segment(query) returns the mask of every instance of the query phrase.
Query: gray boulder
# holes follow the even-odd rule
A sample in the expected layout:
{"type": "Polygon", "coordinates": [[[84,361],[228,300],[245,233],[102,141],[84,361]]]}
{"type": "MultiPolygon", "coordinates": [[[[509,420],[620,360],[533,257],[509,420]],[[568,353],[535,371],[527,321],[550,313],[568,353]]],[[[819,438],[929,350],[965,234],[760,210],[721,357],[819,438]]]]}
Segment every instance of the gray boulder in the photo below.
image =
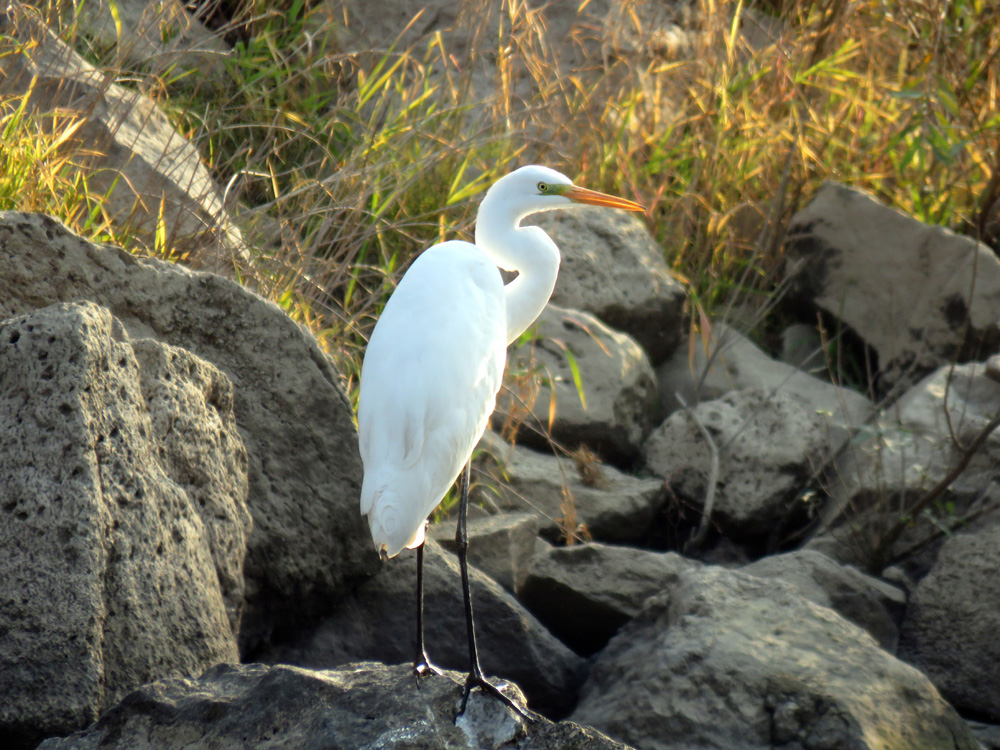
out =
{"type": "Polygon", "coordinates": [[[1000,725],[992,724],[988,724],[972,721],[968,721],[967,723],[982,745],[983,750],[1000,750],[1000,725]]]}
{"type": "Polygon", "coordinates": [[[559,638],[578,653],[589,656],[600,650],[621,627],[639,612],[648,598],[673,587],[682,572],[701,565],[671,552],[661,553],[633,548],[590,543],[563,547],[554,547],[541,543],[520,596],[521,601],[559,638]]]}
{"type": "Polygon", "coordinates": [[[811,203],[793,217],[788,229],[787,271],[791,284],[788,299],[815,305],[845,323],[876,351],[882,384],[912,383],[931,370],[953,360],[957,351],[960,360],[978,359],[996,351],[1000,340],[1000,260],[988,246],[938,226],[930,226],[881,203],[868,193],[833,182],[825,182],[811,203]]]}
{"type": "Polygon", "coordinates": [[[479,446],[483,453],[479,460],[496,477],[492,491],[485,497],[500,510],[528,512],[537,517],[541,534],[552,541],[561,541],[568,530],[603,542],[626,543],[642,539],[647,535],[666,499],[664,484],[660,479],[636,477],[604,464],[595,464],[588,468],[594,477],[583,477],[570,461],[505,443],[495,433],[487,432],[479,446]]]}
{"type": "Polygon", "coordinates": [[[776,540],[801,518],[806,508],[796,494],[811,473],[825,458],[828,447],[823,418],[809,401],[793,393],[758,390],[733,391],[720,399],[701,403],[689,411],[676,412],[651,434],[643,449],[646,466],[651,472],[668,479],[671,490],[686,505],[704,511],[711,463],[711,450],[698,425],[698,421],[711,434],[719,455],[718,479],[711,518],[728,537],[741,540],[776,540]]]}
{"type": "Polygon", "coordinates": [[[638,455],[640,445],[654,425],[659,411],[654,371],[641,347],[628,336],[608,327],[591,314],[548,304],[536,323],[534,339],[528,343],[512,347],[508,356],[508,372],[538,373],[542,378],[537,394],[506,387],[499,395],[494,425],[510,420],[522,423],[518,440],[530,445],[543,446],[550,422],[552,438],[569,447],[586,445],[608,460],[629,463],[638,455]],[[582,388],[578,387],[573,369],[575,364],[582,388]]]}
{"type": "Polygon", "coordinates": [[[243,563],[252,526],[251,516],[246,505],[248,490],[246,450],[235,420],[233,390],[230,380],[215,367],[185,350],[149,339],[139,339],[130,342],[139,370],[140,386],[154,437],[158,445],[158,459],[165,472],[188,496],[204,522],[233,633],[239,633],[245,593],[243,563]]]}
{"type": "Polygon", "coordinates": [[[92,304],[60,304],[0,323],[0,581],[0,746],[30,748],[44,735],[69,732],[85,726],[129,691],[150,680],[173,675],[192,676],[221,661],[238,661],[237,637],[243,594],[242,565],[251,522],[246,507],[246,456],[235,424],[231,384],[217,368],[185,352],[149,340],[134,343],[107,311],[92,304]]]}
{"type": "MultiPolygon", "coordinates": [[[[874,407],[866,397],[850,389],[824,381],[788,364],[773,359],[733,327],[720,323],[714,323],[707,341],[698,340],[693,347],[683,346],[656,370],[662,402],[670,413],[681,407],[678,394],[688,406],[719,398],[733,391],[749,389],[766,390],[775,394],[795,394],[808,402],[823,421],[823,431],[828,437],[831,451],[836,451],[850,436],[853,430],[873,416],[874,407]]],[[[803,355],[803,361],[824,366],[822,351],[813,350],[803,355]]]]}
{"type": "Polygon", "coordinates": [[[805,372],[820,378],[824,377],[835,364],[828,361],[829,349],[817,326],[804,323],[794,323],[781,330],[781,343],[780,360],[785,363],[805,372]]]}
{"type": "Polygon", "coordinates": [[[971,531],[954,535],[945,542],[930,573],[918,583],[902,624],[899,655],[928,675],[944,696],[960,709],[994,723],[1000,723],[1000,586],[996,572],[1000,569],[1000,523],[995,518],[991,523],[971,531]]]}
{"type": "Polygon", "coordinates": [[[87,242],[47,216],[0,211],[0,318],[22,314],[57,301],[91,300],[111,311],[133,339],[148,338],[187,350],[221,370],[233,384],[233,411],[248,454],[249,508],[254,520],[245,563],[247,606],[241,639],[244,648],[266,638],[274,624],[328,608],[331,599],[377,569],[378,559],[371,544],[369,531],[358,511],[361,466],[350,407],[340,387],[337,374],[313,338],[279,309],[231,281],[152,259],[139,259],[121,250],[87,242]]]}
{"type": "MultiPolygon", "coordinates": [[[[66,738],[46,740],[38,750],[215,750],[234,748],[267,748],[271,750],[321,750],[367,748],[386,750],[416,750],[420,748],[448,748],[452,750],[496,750],[502,746],[529,750],[629,750],[626,746],[611,740],[592,729],[567,722],[555,724],[541,717],[529,725],[515,718],[495,699],[473,692],[466,714],[455,721],[462,694],[462,675],[455,673],[415,680],[409,667],[362,663],[339,670],[311,671],[288,666],[226,665],[213,668],[198,679],[169,679],[150,684],[131,694],[88,730],[66,738]]],[[[508,686],[507,693],[520,702],[516,686],[508,686]]]]}
{"type": "Polygon", "coordinates": [[[582,699],[571,718],[645,750],[686,750],[690,747],[751,750],[781,747],[812,748],[908,748],[978,750],[978,743],[957,713],[942,699],[926,676],[882,651],[868,634],[828,609],[806,600],[789,585],[715,567],[685,572],[671,591],[653,598],[636,618],[622,629],[599,656],[582,691],[582,699]]]}
{"type": "Polygon", "coordinates": [[[543,228],[559,246],[562,257],[559,277],[551,300],[555,305],[590,312],[610,327],[626,333],[641,345],[654,365],[660,363],[674,352],[685,330],[684,311],[687,295],[685,287],[671,275],[660,248],[640,218],[624,212],[603,210],[553,211],[532,217],[529,222],[543,228]]]}
{"type": "MultiPolygon", "coordinates": [[[[352,595],[338,602],[335,612],[312,632],[260,655],[260,662],[287,663],[316,668],[328,668],[360,660],[374,660],[392,664],[412,664],[415,651],[415,552],[407,551],[384,564],[383,570],[358,588],[352,595]]],[[[524,690],[532,708],[548,715],[564,715],[572,707],[582,675],[584,662],[555,638],[507,592],[475,568],[469,568],[480,659],[486,674],[515,681],[524,690]]],[[[432,661],[445,669],[468,670],[469,653],[458,560],[431,539],[425,545],[425,620],[426,648],[432,661]]]]}
{"type": "Polygon", "coordinates": [[[809,545],[841,560],[853,561],[872,570],[880,570],[889,560],[902,558],[945,530],[961,527],[962,518],[974,518],[1000,506],[1000,489],[995,468],[1000,460],[1000,431],[993,431],[968,460],[965,467],[925,509],[916,505],[959,464],[975,441],[995,417],[1000,399],[1000,383],[988,362],[943,367],[923,379],[856,436],[838,459],[821,523],[809,545]],[[895,541],[888,539],[889,531],[901,524],[902,532],[895,541]]]}
{"type": "MultiPolygon", "coordinates": [[[[528,574],[535,551],[539,524],[538,517],[529,513],[506,513],[467,520],[469,537],[468,558],[470,563],[513,594],[518,594],[528,574]]],[[[457,552],[455,520],[431,524],[427,533],[449,552],[457,552]]]]}
{"type": "Polygon", "coordinates": [[[846,619],[864,629],[875,638],[882,647],[891,653],[895,653],[899,634],[897,625],[906,606],[906,593],[895,586],[863,573],[848,565],[842,565],[815,550],[800,550],[794,552],[766,557],[742,568],[742,572],[765,578],[776,578],[790,584],[803,596],[818,605],[831,608],[846,619]]]}

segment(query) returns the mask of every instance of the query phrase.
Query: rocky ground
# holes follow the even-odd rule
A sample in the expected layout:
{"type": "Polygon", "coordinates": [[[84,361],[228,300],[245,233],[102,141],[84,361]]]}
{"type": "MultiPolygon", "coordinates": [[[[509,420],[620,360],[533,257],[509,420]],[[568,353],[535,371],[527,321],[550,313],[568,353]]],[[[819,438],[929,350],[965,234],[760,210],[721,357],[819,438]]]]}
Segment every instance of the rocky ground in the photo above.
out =
{"type": "MultiPolygon", "coordinates": [[[[809,323],[789,326],[783,358],[774,359],[750,341],[736,315],[689,341],[682,288],[640,220],[598,211],[539,220],[563,250],[562,274],[534,346],[510,352],[551,375],[521,423],[516,447],[488,432],[477,460],[478,508],[472,527],[473,590],[484,668],[539,715],[529,723],[479,695],[457,722],[461,673],[416,680],[413,676],[413,553],[380,564],[357,506],[361,471],[350,407],[331,364],[310,333],[233,280],[89,243],[43,215],[0,213],[0,746],[11,748],[499,748],[1000,748],[1000,499],[996,468],[1000,463],[1000,264],[992,248],[908,217],[851,187],[827,182],[792,222],[782,303],[805,321],[823,320],[825,341],[809,323]],[[870,365],[871,388],[853,389],[825,355],[831,336],[870,365]],[[570,455],[537,438],[555,396],[552,436],[570,455]],[[584,410],[566,351],[580,368],[587,404],[584,410]]],[[[427,559],[428,650],[437,664],[460,673],[468,659],[451,523],[431,528],[427,559]]],[[[192,175],[175,205],[202,218],[199,248],[239,241],[189,154],[178,150],[192,175]]],[[[23,69],[86,82],[87,68],[34,26],[17,28],[45,40],[34,58],[0,58],[9,82],[23,69]],[[72,67],[37,67],[57,48],[72,67]]],[[[507,395],[494,422],[504,424],[518,404],[507,395]]]]}

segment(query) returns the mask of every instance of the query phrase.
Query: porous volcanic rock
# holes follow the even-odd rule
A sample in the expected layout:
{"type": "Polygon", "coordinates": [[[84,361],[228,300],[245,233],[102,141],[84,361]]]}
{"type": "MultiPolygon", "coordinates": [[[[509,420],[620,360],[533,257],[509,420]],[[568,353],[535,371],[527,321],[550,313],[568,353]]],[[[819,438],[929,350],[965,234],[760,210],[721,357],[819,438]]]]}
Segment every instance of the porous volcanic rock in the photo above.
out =
{"type": "Polygon", "coordinates": [[[506,443],[496,434],[488,431],[478,446],[482,452],[477,460],[496,476],[495,485],[486,498],[501,510],[532,513],[538,520],[541,535],[553,542],[561,540],[568,529],[577,534],[585,528],[587,536],[599,541],[622,544],[638,541],[646,537],[666,499],[666,492],[663,481],[654,477],[638,477],[597,461],[587,465],[584,477],[571,460],[506,443]]]}
{"type": "MultiPolygon", "coordinates": [[[[375,747],[384,750],[416,750],[420,748],[448,748],[454,750],[496,750],[502,746],[530,750],[630,750],[590,728],[568,722],[552,723],[541,717],[529,724],[514,719],[510,711],[495,699],[473,692],[465,715],[455,720],[461,700],[463,675],[452,672],[416,681],[409,666],[388,667],[378,663],[357,663],[338,670],[312,671],[288,666],[224,665],[210,670],[198,679],[166,679],[136,690],[88,730],[63,739],[50,739],[38,750],[204,750],[227,748],[267,748],[271,750],[350,750],[375,747]]],[[[506,689],[518,701],[516,685],[506,689]]]]}
{"type": "MultiPolygon", "coordinates": [[[[384,564],[383,570],[360,586],[352,595],[338,602],[335,611],[312,632],[261,655],[260,661],[296,664],[316,668],[328,668],[360,660],[375,660],[391,664],[412,664],[415,651],[415,552],[408,550],[384,564]]],[[[478,570],[469,567],[480,660],[486,674],[515,681],[524,690],[532,708],[551,716],[562,716],[573,706],[585,663],[545,629],[517,600],[478,570]]],[[[459,670],[468,669],[469,654],[458,560],[432,540],[426,541],[424,566],[426,647],[431,660],[442,667],[459,670]]]]}
{"type": "MultiPolygon", "coordinates": [[[[822,521],[809,545],[835,558],[879,571],[889,559],[901,559],[911,550],[940,535],[941,530],[961,526],[963,518],[977,519],[990,509],[1000,507],[1000,488],[996,481],[996,467],[1000,459],[1000,430],[986,433],[1000,406],[1000,383],[991,362],[943,366],[920,381],[855,436],[839,457],[828,488],[829,499],[821,512],[822,521]],[[935,503],[923,510],[912,509],[961,463],[964,469],[945,484],[935,503]],[[900,522],[901,515],[912,515],[896,542],[886,542],[888,532],[900,522]],[[977,448],[967,455],[980,435],[986,435],[977,448]]],[[[914,561],[921,573],[927,569],[914,561]]]]}
{"type": "Polygon", "coordinates": [[[102,307],[64,302],[0,323],[0,595],[0,746],[30,749],[44,736],[83,728],[127,692],[148,681],[171,675],[195,676],[214,663],[238,660],[237,635],[243,591],[242,568],[250,522],[246,505],[246,457],[233,415],[231,386],[223,372],[191,355],[153,341],[137,342],[139,357],[121,325],[102,307]],[[197,447],[199,457],[186,456],[182,442],[206,437],[197,447]],[[139,363],[156,363],[141,374],[139,363]]]}
{"type": "Polygon", "coordinates": [[[685,572],[671,591],[650,599],[643,611],[619,632],[597,658],[572,718],[646,750],[686,750],[693,747],[769,750],[775,747],[830,748],[948,748],[952,750],[977,750],[979,744],[953,708],[946,703],[924,675],[880,649],[868,634],[828,609],[806,600],[788,585],[714,567],[685,572]]]}
{"type": "Polygon", "coordinates": [[[823,419],[811,403],[797,394],[752,389],[732,392],[717,400],[704,402],[687,411],[677,411],[652,432],[643,449],[646,465],[650,471],[666,480],[674,494],[686,505],[703,511],[711,464],[711,446],[705,439],[699,424],[711,435],[719,456],[718,480],[711,518],[725,534],[736,540],[778,538],[782,532],[801,521],[805,508],[796,493],[815,469],[826,460],[829,447],[823,419]]]}
{"type": "Polygon", "coordinates": [[[944,543],[930,572],[917,585],[902,625],[899,653],[901,658],[921,669],[956,707],[995,723],[1000,723],[1000,675],[996,666],[1000,661],[1000,581],[996,573],[1000,568],[1000,519],[995,518],[979,528],[953,535],[944,543]]]}
{"type": "MultiPolygon", "coordinates": [[[[504,513],[480,518],[469,518],[467,527],[469,538],[468,552],[470,564],[479,569],[510,592],[516,595],[520,590],[528,574],[535,548],[539,525],[539,519],[531,513],[504,513]]],[[[431,524],[427,533],[450,552],[457,552],[455,521],[450,521],[431,524]]]]}
{"type": "Polygon", "coordinates": [[[890,653],[895,653],[899,637],[898,624],[906,607],[906,593],[895,586],[863,573],[848,565],[843,565],[814,550],[798,550],[793,552],[765,557],[742,568],[743,572],[760,577],[779,579],[794,586],[803,596],[817,604],[831,608],[847,619],[866,630],[890,653]]]}
{"type": "MultiPolygon", "coordinates": [[[[828,437],[831,452],[836,452],[852,434],[874,414],[874,408],[869,399],[853,390],[822,380],[788,364],[773,359],[736,329],[723,323],[714,323],[707,338],[696,341],[693,347],[682,346],[656,370],[662,402],[669,413],[682,407],[677,395],[689,406],[719,398],[735,390],[758,389],[778,393],[793,393],[806,400],[823,420],[823,432],[828,437]]],[[[821,350],[810,359],[826,369],[821,350]]]]}
{"type": "Polygon", "coordinates": [[[647,599],[673,587],[680,573],[701,564],[671,552],[660,553],[635,548],[589,543],[556,548],[541,542],[520,597],[527,607],[556,635],[578,653],[589,656],[600,650],[620,628],[640,611],[647,599]]]}
{"type": "Polygon", "coordinates": [[[590,313],[548,304],[533,327],[534,336],[530,342],[512,346],[508,356],[508,370],[541,374],[538,393],[523,392],[508,387],[499,393],[494,424],[524,418],[518,434],[520,441],[538,447],[544,447],[549,424],[553,438],[568,447],[587,446],[608,461],[627,464],[637,458],[641,444],[655,424],[659,411],[655,374],[644,351],[632,338],[607,326],[590,313]]]}
{"type": "Polygon", "coordinates": [[[328,608],[332,599],[377,569],[378,559],[357,506],[362,470],[350,407],[333,368],[313,337],[274,305],[227,279],[85,241],[48,216],[0,211],[0,319],[23,314],[59,301],[91,301],[108,309],[121,322],[131,339],[149,338],[187,350],[221,370],[233,384],[233,412],[247,451],[249,492],[247,502],[254,521],[245,563],[247,609],[244,613],[241,642],[244,649],[267,638],[274,625],[328,608]]]}
{"type": "Polygon", "coordinates": [[[588,311],[610,327],[628,334],[642,346],[653,365],[657,365],[673,353],[682,339],[685,328],[684,311],[687,295],[685,287],[671,275],[660,248],[640,218],[621,211],[597,210],[546,212],[533,217],[527,222],[542,227],[559,246],[562,257],[559,276],[551,301],[562,307],[588,311]]]}

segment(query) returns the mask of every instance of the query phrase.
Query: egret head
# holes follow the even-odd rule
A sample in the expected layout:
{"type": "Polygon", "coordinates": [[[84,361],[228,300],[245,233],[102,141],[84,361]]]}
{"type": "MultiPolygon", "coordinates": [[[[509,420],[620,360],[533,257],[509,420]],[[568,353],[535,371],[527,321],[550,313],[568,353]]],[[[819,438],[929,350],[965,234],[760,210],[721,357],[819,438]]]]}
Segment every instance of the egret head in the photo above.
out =
{"type": "Polygon", "coordinates": [[[529,165],[518,169],[497,181],[487,192],[486,200],[495,205],[502,205],[521,216],[536,212],[581,205],[596,205],[634,211],[645,211],[641,205],[629,200],[601,193],[574,185],[570,179],[558,171],[539,165],[529,165]]]}

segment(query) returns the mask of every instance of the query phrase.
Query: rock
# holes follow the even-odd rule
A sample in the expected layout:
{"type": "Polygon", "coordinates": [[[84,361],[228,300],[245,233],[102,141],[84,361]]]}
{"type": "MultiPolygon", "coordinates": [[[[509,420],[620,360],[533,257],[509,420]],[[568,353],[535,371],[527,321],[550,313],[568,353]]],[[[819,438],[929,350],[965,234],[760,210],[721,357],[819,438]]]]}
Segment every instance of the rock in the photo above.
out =
{"type": "Polygon", "coordinates": [[[194,266],[234,276],[234,267],[248,259],[240,232],[230,220],[224,206],[223,195],[200,158],[200,154],[173,126],[152,100],[114,84],[16,3],[0,21],[0,71],[6,95],[30,94],[27,113],[41,114],[59,110],[64,117],[78,116],[81,126],[61,149],[86,178],[89,193],[108,196],[101,206],[111,215],[114,225],[153,252],[158,246],[161,210],[167,246],[194,266]]]}
{"type": "Polygon", "coordinates": [[[232,382],[218,369],[185,350],[149,339],[139,339],[130,343],[139,368],[140,385],[153,432],[159,446],[158,459],[167,475],[186,493],[204,521],[233,632],[239,634],[245,591],[243,563],[252,523],[246,504],[248,492],[246,451],[235,421],[232,382]]]}
{"type": "Polygon", "coordinates": [[[1000,658],[1000,583],[996,577],[1000,565],[1000,523],[995,521],[969,532],[955,534],[945,542],[930,573],[918,583],[902,624],[899,655],[928,675],[944,696],[960,710],[994,723],[1000,723],[1000,674],[997,669],[1000,658]]]}
{"type": "Polygon", "coordinates": [[[985,361],[985,376],[996,382],[1000,382],[1000,355],[994,355],[985,361]]]}
{"type": "Polygon", "coordinates": [[[660,479],[638,477],[624,473],[608,465],[596,464],[591,467],[596,476],[586,479],[572,466],[572,462],[506,443],[494,433],[488,431],[478,447],[486,454],[481,460],[496,476],[494,491],[487,496],[501,509],[532,513],[539,521],[541,534],[552,541],[564,540],[567,526],[576,533],[601,541],[616,543],[634,542],[646,537],[666,498],[664,484],[660,479]]]}
{"type": "Polygon", "coordinates": [[[712,436],[719,453],[719,472],[711,518],[725,535],[737,540],[761,542],[768,548],[793,526],[802,521],[806,508],[798,494],[813,469],[823,462],[828,445],[823,420],[812,404],[796,394],[783,392],[774,393],[757,389],[732,392],[720,399],[701,403],[689,411],[676,412],[651,434],[643,449],[646,465],[651,472],[665,478],[671,490],[682,504],[703,510],[710,468],[711,452],[695,420],[699,420],[712,436]]]}
{"type": "Polygon", "coordinates": [[[909,390],[874,423],[862,430],[837,462],[836,481],[829,486],[830,499],[823,511],[823,521],[810,545],[842,560],[853,560],[869,569],[880,570],[886,563],[955,525],[964,517],[1000,503],[1000,491],[996,479],[996,467],[1000,459],[1000,431],[993,431],[966,466],[931,507],[917,514],[912,508],[960,462],[967,450],[995,416],[1000,405],[1000,383],[990,377],[988,366],[973,363],[942,367],[909,390]],[[885,542],[886,534],[902,520],[907,530],[896,543],[885,542]]]}
{"type": "Polygon", "coordinates": [[[562,257],[559,277],[551,300],[555,305],[590,312],[610,327],[627,334],[640,344],[654,366],[672,355],[683,336],[685,326],[683,309],[687,298],[686,289],[670,273],[661,249],[649,233],[643,221],[631,214],[613,211],[588,210],[584,211],[553,211],[534,216],[527,222],[542,227],[559,246],[562,257]]]}
{"type": "Polygon", "coordinates": [[[0,575],[0,745],[10,748],[31,748],[45,735],[75,731],[94,720],[98,713],[144,682],[170,675],[193,676],[219,661],[238,661],[237,635],[243,590],[242,564],[250,523],[246,506],[246,457],[234,422],[231,385],[218,369],[186,353],[152,341],[132,342],[108,312],[92,304],[59,304],[0,323],[0,575]],[[198,446],[184,447],[185,440],[205,438],[198,446]]]}
{"type": "Polygon", "coordinates": [[[646,750],[680,750],[695,747],[752,750],[779,747],[822,748],[942,748],[977,750],[978,743],[955,711],[943,700],[925,676],[881,650],[868,634],[830,610],[808,602],[789,585],[715,567],[684,572],[674,589],[650,599],[643,611],[617,634],[596,660],[572,718],[646,750]]]}
{"type": "Polygon", "coordinates": [[[377,569],[378,559],[371,545],[369,531],[358,511],[361,465],[350,407],[338,383],[338,376],[313,338],[274,305],[226,279],[87,242],[46,216],[0,211],[0,318],[22,314],[56,301],[91,300],[111,311],[122,323],[132,339],[149,338],[187,350],[217,367],[232,381],[235,416],[248,453],[249,508],[254,520],[245,563],[247,608],[244,613],[241,643],[244,650],[266,638],[271,628],[299,617],[328,610],[332,599],[377,569]]]}
{"type": "MultiPolygon", "coordinates": [[[[409,550],[385,564],[382,571],[337,605],[337,609],[310,634],[261,655],[259,661],[288,663],[315,668],[327,668],[361,660],[374,660],[392,664],[412,664],[415,651],[415,554],[409,550]]],[[[532,708],[551,716],[564,715],[572,707],[582,674],[583,662],[544,628],[519,603],[485,575],[470,566],[475,619],[480,659],[486,674],[516,681],[528,697],[532,708]]],[[[469,656],[458,560],[430,539],[426,544],[424,577],[426,648],[434,664],[450,669],[467,670],[469,656]]]]}
{"type": "Polygon", "coordinates": [[[637,457],[640,445],[655,423],[658,409],[655,375],[646,356],[636,342],[624,334],[610,329],[590,314],[548,304],[536,323],[534,339],[528,344],[512,347],[508,356],[508,372],[541,373],[542,383],[537,396],[525,396],[509,388],[500,391],[494,423],[524,420],[518,434],[521,442],[537,446],[545,445],[544,437],[554,410],[551,432],[554,439],[570,447],[586,445],[608,460],[626,464],[637,457]],[[572,370],[575,363],[582,386],[582,398],[572,370]]]}
{"type": "MultiPolygon", "coordinates": [[[[511,513],[468,520],[469,545],[468,558],[471,564],[515,595],[520,591],[528,574],[535,548],[539,525],[538,518],[531,513],[511,513]]],[[[455,523],[451,522],[430,524],[428,534],[445,549],[454,554],[457,550],[455,523]]]]}
{"type": "Polygon", "coordinates": [[[823,339],[816,325],[798,323],[787,326],[781,333],[781,361],[811,375],[821,378],[827,371],[829,366],[826,360],[823,339]]]}
{"type": "Polygon", "coordinates": [[[967,361],[995,353],[1000,342],[1000,261],[988,246],[938,226],[926,225],[877,201],[871,194],[833,182],[825,182],[811,203],[793,217],[788,230],[787,273],[791,283],[788,300],[814,305],[845,323],[876,351],[882,385],[911,384],[931,370],[954,360],[967,361]]]}
{"type": "Polygon", "coordinates": [[[982,746],[983,750],[1000,750],[1000,726],[971,721],[968,721],[967,724],[980,742],[982,746]]]}
{"type": "Polygon", "coordinates": [[[114,48],[119,66],[126,62],[143,69],[148,75],[159,76],[199,70],[207,82],[224,74],[223,59],[233,52],[219,35],[208,29],[177,0],[116,0],[113,14],[110,0],[95,0],[72,8],[75,12],[72,18],[64,18],[63,23],[79,22],[80,28],[95,41],[100,48],[109,49],[114,48]]]}
{"type": "Polygon", "coordinates": [[[132,342],[133,353],[139,366],[140,382],[153,433],[159,444],[158,458],[166,473],[196,504],[206,525],[218,575],[228,602],[227,607],[234,632],[238,632],[244,591],[242,564],[252,523],[245,504],[248,492],[246,451],[235,422],[232,383],[221,371],[187,351],[148,338],[132,342]]]}
{"type": "MultiPolygon", "coordinates": [[[[823,430],[829,437],[831,451],[837,451],[858,426],[863,424],[873,415],[874,407],[867,398],[848,388],[840,387],[812,376],[790,365],[774,360],[734,328],[722,323],[714,323],[706,344],[699,339],[693,347],[683,346],[657,369],[661,401],[670,413],[681,407],[678,392],[688,406],[719,398],[733,391],[748,389],[765,389],[774,394],[794,394],[809,402],[823,421],[823,430]]],[[[825,365],[821,351],[809,360],[810,364],[825,365]]]]}
{"type": "Polygon", "coordinates": [[[589,656],[599,651],[622,626],[638,613],[648,598],[672,587],[681,573],[700,564],[670,552],[660,553],[632,548],[588,543],[564,547],[554,547],[542,544],[534,560],[520,597],[525,606],[554,634],[578,653],[589,656]]]}
{"type": "Polygon", "coordinates": [[[619,3],[611,3],[604,21],[603,37],[605,54],[635,63],[689,58],[694,55],[700,30],[706,22],[705,14],[696,3],[680,2],[631,5],[619,3]]]}
{"type": "Polygon", "coordinates": [[[474,691],[466,715],[455,722],[457,708],[461,701],[463,675],[452,673],[415,680],[408,666],[389,667],[373,663],[359,663],[340,670],[311,671],[288,666],[224,665],[211,669],[198,679],[172,679],[159,681],[134,692],[88,730],[63,739],[49,739],[38,750],[207,750],[211,748],[267,748],[271,750],[316,750],[334,748],[379,748],[383,750],[413,750],[420,748],[487,750],[516,746],[525,750],[629,750],[594,730],[567,722],[554,724],[541,717],[529,725],[514,720],[510,712],[497,701],[474,691]]]}
{"type": "Polygon", "coordinates": [[[821,606],[829,608],[870,633],[886,651],[895,653],[899,635],[897,624],[901,619],[906,605],[906,593],[897,587],[862,573],[850,566],[840,564],[815,550],[801,550],[763,558],[742,568],[742,572],[759,577],[779,579],[790,584],[805,598],[821,606]]]}

